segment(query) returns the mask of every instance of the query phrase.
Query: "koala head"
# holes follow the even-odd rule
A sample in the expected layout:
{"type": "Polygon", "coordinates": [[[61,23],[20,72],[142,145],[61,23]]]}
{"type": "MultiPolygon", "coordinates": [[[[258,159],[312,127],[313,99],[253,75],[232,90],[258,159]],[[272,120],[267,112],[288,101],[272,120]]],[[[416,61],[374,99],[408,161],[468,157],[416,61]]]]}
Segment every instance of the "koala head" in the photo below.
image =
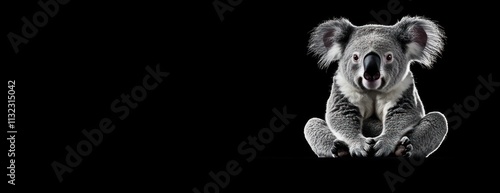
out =
{"type": "Polygon", "coordinates": [[[346,19],[342,18],[330,20],[321,24],[313,30],[309,43],[309,51],[320,57],[320,67],[327,67],[333,62],[338,62],[339,65],[336,76],[341,76],[354,87],[363,90],[373,90],[383,92],[389,91],[400,82],[408,75],[410,69],[409,65],[414,61],[418,62],[426,67],[431,67],[436,57],[439,56],[443,48],[444,33],[438,25],[431,21],[420,17],[405,17],[392,26],[378,25],[373,25],[355,26],[346,19]]]}

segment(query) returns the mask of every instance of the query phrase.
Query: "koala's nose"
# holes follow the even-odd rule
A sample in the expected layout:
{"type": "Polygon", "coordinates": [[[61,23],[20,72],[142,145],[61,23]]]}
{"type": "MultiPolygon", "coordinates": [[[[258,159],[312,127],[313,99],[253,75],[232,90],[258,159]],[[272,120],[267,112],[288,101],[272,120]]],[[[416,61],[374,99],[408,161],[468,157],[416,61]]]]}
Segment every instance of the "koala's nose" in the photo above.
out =
{"type": "Polygon", "coordinates": [[[371,81],[378,80],[380,77],[380,71],[379,73],[380,65],[380,58],[377,53],[372,52],[370,53],[369,53],[365,56],[363,61],[364,69],[364,75],[363,75],[366,80],[371,81]]]}

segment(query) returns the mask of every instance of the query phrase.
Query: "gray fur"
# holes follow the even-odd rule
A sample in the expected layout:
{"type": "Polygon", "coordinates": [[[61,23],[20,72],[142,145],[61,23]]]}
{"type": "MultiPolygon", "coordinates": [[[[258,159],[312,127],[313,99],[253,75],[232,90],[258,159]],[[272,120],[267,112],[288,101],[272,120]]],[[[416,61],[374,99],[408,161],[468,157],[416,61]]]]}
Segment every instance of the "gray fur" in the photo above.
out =
{"type": "Polygon", "coordinates": [[[354,26],[346,18],[334,19],[321,24],[313,30],[309,43],[309,51],[319,57],[320,67],[327,67],[336,60],[339,66],[334,77],[330,97],[327,102],[325,120],[314,118],[310,119],[305,127],[305,136],[313,151],[320,157],[336,157],[335,153],[338,148],[337,144],[347,144],[350,155],[364,157],[373,152],[374,156],[387,156],[393,153],[398,145],[407,145],[407,155],[418,156],[428,156],[438,148],[445,137],[448,129],[446,119],[440,112],[433,112],[426,114],[414,83],[412,74],[409,69],[409,65],[414,61],[430,68],[436,57],[440,55],[444,45],[444,32],[438,25],[431,21],[420,17],[405,17],[393,26],[375,25],[354,26]],[[371,52],[376,53],[382,60],[380,70],[381,78],[377,81],[377,86],[373,87],[362,78],[364,69],[362,60],[366,54],[371,52]],[[353,55],[359,55],[360,60],[353,59],[353,55]]]}
{"type": "Polygon", "coordinates": [[[347,19],[341,18],[327,21],[315,28],[311,35],[309,43],[309,51],[315,55],[320,56],[320,61],[321,67],[328,67],[329,63],[338,60],[337,58],[326,59],[326,55],[329,49],[336,45],[340,46],[342,50],[346,48],[345,47],[350,38],[350,35],[354,29],[354,27],[347,19]]]}

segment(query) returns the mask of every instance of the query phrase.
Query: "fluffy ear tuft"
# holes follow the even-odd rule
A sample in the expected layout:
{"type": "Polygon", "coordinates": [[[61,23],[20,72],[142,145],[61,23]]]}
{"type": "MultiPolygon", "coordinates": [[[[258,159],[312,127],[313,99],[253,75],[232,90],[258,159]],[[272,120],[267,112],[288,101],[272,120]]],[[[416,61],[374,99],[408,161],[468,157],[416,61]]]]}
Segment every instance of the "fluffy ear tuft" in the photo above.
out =
{"type": "Polygon", "coordinates": [[[426,19],[421,17],[403,17],[399,22],[394,25],[398,39],[398,40],[402,42],[405,47],[406,55],[410,60],[416,61],[420,63],[426,67],[432,67],[432,63],[435,61],[436,57],[440,56],[444,46],[445,34],[441,27],[432,21],[426,19]]]}
{"type": "Polygon", "coordinates": [[[320,68],[325,68],[329,66],[332,61],[337,61],[341,58],[346,45],[349,39],[351,34],[355,28],[347,19],[341,18],[339,19],[333,19],[325,22],[314,28],[309,41],[309,52],[320,58],[319,62],[320,68]]]}

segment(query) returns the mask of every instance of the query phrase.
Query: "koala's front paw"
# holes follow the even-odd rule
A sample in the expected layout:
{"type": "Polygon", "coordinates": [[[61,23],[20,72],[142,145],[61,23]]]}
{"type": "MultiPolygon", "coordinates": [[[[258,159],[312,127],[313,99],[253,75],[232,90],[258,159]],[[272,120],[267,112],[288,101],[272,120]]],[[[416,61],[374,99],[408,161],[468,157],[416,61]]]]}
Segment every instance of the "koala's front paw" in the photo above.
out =
{"type": "Polygon", "coordinates": [[[411,143],[410,142],[409,138],[407,136],[403,136],[396,146],[396,150],[394,151],[394,155],[397,156],[402,156],[407,157],[411,156],[411,152],[413,149],[413,147],[411,143]]]}
{"type": "Polygon", "coordinates": [[[360,138],[360,139],[353,142],[349,147],[349,151],[352,157],[367,157],[368,153],[368,152],[371,148],[371,139],[364,138],[360,138]]]}
{"type": "Polygon", "coordinates": [[[387,156],[392,153],[393,153],[399,141],[396,140],[396,141],[388,139],[384,137],[382,137],[375,139],[376,142],[373,148],[375,153],[374,156],[377,157],[383,157],[387,156]]]}

